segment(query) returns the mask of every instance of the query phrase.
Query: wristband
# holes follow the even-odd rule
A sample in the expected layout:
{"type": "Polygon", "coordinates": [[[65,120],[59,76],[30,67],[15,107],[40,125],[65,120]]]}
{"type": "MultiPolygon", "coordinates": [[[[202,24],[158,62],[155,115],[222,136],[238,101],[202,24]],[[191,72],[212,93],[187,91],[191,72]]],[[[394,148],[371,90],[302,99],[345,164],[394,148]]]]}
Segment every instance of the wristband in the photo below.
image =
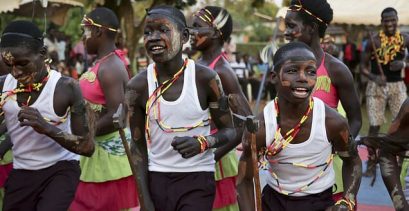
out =
{"type": "Polygon", "coordinates": [[[354,211],[355,203],[354,201],[346,199],[347,198],[343,198],[339,200],[334,204],[337,205],[343,204],[347,206],[349,211],[354,211]]]}

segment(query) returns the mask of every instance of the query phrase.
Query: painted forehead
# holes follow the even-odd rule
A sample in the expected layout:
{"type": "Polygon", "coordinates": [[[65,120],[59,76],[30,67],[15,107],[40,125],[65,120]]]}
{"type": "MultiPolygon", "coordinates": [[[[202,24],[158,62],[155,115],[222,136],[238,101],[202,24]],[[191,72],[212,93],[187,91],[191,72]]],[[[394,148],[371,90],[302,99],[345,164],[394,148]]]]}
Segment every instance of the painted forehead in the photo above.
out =
{"type": "Polygon", "coordinates": [[[145,22],[145,26],[150,25],[156,24],[160,25],[164,25],[170,27],[176,27],[180,25],[177,23],[172,19],[164,15],[160,14],[152,14],[148,16],[147,17],[145,22]]]}
{"type": "Polygon", "coordinates": [[[285,21],[286,20],[302,21],[302,19],[299,14],[300,13],[296,11],[292,11],[290,10],[288,11],[287,12],[285,17],[285,21]]]}

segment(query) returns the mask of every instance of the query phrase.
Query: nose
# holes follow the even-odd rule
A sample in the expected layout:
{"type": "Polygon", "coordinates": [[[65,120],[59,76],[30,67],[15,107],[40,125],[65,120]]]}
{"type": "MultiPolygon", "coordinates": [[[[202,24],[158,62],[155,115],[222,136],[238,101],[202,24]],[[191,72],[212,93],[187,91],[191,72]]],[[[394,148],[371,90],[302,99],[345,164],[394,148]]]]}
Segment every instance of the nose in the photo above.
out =
{"type": "Polygon", "coordinates": [[[299,78],[298,81],[301,82],[306,82],[307,80],[307,78],[304,70],[301,70],[299,74],[299,78]]]}

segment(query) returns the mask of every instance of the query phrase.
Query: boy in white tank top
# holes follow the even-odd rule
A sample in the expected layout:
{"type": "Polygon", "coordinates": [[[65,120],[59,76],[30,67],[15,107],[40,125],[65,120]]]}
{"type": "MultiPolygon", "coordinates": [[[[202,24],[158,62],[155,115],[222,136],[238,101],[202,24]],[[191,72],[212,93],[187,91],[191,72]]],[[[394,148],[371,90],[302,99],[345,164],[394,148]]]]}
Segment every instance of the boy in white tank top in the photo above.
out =
{"type": "MultiPolygon", "coordinates": [[[[310,47],[300,42],[292,42],[280,48],[274,56],[273,82],[277,91],[277,98],[266,105],[263,113],[259,114],[260,128],[256,135],[257,148],[261,155],[260,163],[267,168],[270,174],[267,178],[267,184],[263,190],[262,205],[264,211],[277,210],[309,210],[344,209],[353,210],[356,202],[354,200],[359,188],[361,177],[361,162],[353,139],[350,134],[346,120],[335,111],[328,107],[320,100],[310,96],[316,81],[316,59],[310,47]],[[332,186],[334,182],[334,172],[332,166],[333,150],[343,159],[344,183],[345,192],[343,198],[334,204],[332,197],[332,186]]],[[[245,150],[240,160],[238,188],[239,192],[239,199],[244,200],[248,207],[244,210],[254,210],[252,161],[249,141],[249,134],[245,134],[245,150]]]]}
{"type": "Polygon", "coordinates": [[[189,35],[183,13],[171,6],[158,6],[149,10],[145,21],[144,36],[144,43],[148,54],[154,62],[145,72],[141,72],[128,83],[126,96],[129,107],[132,138],[131,147],[135,168],[137,169],[138,191],[142,210],[171,211],[208,211],[212,209],[215,192],[214,166],[215,162],[212,148],[216,148],[235,141],[240,138],[233,126],[232,120],[218,75],[213,71],[188,59],[182,60],[182,45],[188,41],[189,35]],[[218,129],[217,133],[210,135],[209,117],[218,129]]]}
{"type": "Polygon", "coordinates": [[[2,92],[0,104],[1,112],[4,116],[12,146],[13,158],[13,168],[6,183],[3,210],[67,210],[73,198],[79,179],[80,172],[77,154],[91,156],[94,151],[93,135],[88,124],[88,116],[83,98],[77,83],[74,79],[62,76],[54,70],[50,70],[44,61],[46,50],[43,41],[42,33],[37,26],[28,21],[15,21],[7,25],[1,36],[0,50],[3,61],[10,67],[11,73],[4,77],[0,77],[0,85],[2,92]]]}

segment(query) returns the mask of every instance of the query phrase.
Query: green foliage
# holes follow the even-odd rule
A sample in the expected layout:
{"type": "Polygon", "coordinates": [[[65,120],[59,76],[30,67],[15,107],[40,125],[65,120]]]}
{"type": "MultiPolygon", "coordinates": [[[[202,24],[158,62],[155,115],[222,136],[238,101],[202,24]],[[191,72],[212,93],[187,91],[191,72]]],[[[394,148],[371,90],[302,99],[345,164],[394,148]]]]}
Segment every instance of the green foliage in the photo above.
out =
{"type": "Polygon", "coordinates": [[[72,42],[75,43],[81,38],[82,34],[81,27],[80,29],[80,24],[84,14],[84,12],[82,8],[72,8],[68,11],[65,23],[59,30],[63,32],[68,36],[71,37],[72,42]]]}
{"type": "Polygon", "coordinates": [[[231,1],[225,2],[225,7],[231,14],[233,18],[234,26],[234,30],[240,29],[240,33],[245,33],[250,37],[250,41],[259,42],[266,42],[272,34],[271,24],[266,20],[254,15],[255,12],[274,18],[278,10],[278,8],[274,3],[264,2],[264,0],[256,0],[251,3],[254,6],[258,8],[251,7],[248,0],[237,0],[235,1],[231,1]]]}
{"type": "Polygon", "coordinates": [[[267,42],[251,42],[247,43],[237,43],[236,46],[236,51],[239,52],[253,56],[257,56],[262,49],[267,45],[267,42]]]}

